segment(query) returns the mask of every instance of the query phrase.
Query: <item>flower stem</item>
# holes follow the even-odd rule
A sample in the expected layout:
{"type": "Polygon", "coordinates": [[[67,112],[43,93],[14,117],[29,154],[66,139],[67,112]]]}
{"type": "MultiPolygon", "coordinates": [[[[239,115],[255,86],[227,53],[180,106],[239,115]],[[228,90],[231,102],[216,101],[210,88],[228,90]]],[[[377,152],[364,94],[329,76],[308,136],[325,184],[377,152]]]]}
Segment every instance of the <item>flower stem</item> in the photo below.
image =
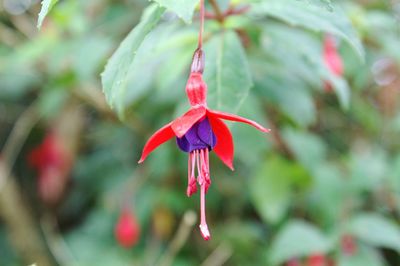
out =
{"type": "Polygon", "coordinates": [[[204,27],[205,13],[204,0],[200,0],[200,27],[198,41],[198,50],[200,50],[202,49],[203,39],[204,27]]]}
{"type": "Polygon", "coordinates": [[[203,50],[202,51],[203,39],[204,27],[205,13],[204,0],[200,0],[200,26],[198,40],[198,46],[194,53],[191,66],[191,73],[203,73],[204,69],[205,60],[203,50]]]}

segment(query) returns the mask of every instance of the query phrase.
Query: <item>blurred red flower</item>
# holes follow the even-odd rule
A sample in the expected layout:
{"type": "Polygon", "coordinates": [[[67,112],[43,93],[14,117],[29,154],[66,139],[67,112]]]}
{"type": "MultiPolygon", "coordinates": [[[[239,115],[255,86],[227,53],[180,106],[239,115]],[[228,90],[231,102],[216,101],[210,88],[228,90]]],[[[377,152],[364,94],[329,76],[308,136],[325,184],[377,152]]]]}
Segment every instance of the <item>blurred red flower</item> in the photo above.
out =
{"type": "Polygon", "coordinates": [[[334,266],[336,265],[335,260],[332,259],[323,254],[316,253],[308,257],[306,265],[309,266],[334,266]]]}
{"type": "Polygon", "coordinates": [[[65,190],[71,167],[71,160],[69,155],[62,143],[62,139],[53,133],[48,133],[45,137],[42,143],[31,151],[28,156],[28,164],[38,172],[38,192],[41,199],[46,203],[52,205],[56,204],[61,198],[65,190]]]}
{"type": "Polygon", "coordinates": [[[115,236],[117,241],[121,246],[125,248],[129,248],[135,245],[139,241],[140,235],[140,227],[133,212],[127,208],[124,208],[122,211],[115,227],[115,236]]]}
{"type": "Polygon", "coordinates": [[[302,264],[299,259],[293,258],[295,259],[292,259],[286,262],[285,266],[302,266],[302,264]]]}
{"type": "MultiPolygon", "coordinates": [[[[342,76],[344,71],[343,70],[343,62],[337,48],[337,42],[334,36],[328,34],[324,36],[323,49],[323,55],[324,61],[330,72],[337,76],[342,76]]],[[[333,87],[333,86],[330,81],[325,81],[324,83],[325,91],[330,92],[332,91],[333,87]]]]}
{"type": "Polygon", "coordinates": [[[341,246],[343,253],[350,256],[355,254],[357,251],[357,245],[355,240],[353,236],[348,234],[346,234],[342,236],[341,241],[341,246]]]}

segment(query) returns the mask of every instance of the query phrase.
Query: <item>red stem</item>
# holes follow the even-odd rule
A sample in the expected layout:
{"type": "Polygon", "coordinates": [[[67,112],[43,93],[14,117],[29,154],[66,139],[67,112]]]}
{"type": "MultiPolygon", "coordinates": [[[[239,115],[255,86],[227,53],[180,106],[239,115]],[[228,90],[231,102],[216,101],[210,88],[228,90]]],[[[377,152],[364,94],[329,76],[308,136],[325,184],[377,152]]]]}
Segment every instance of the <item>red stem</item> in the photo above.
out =
{"type": "Polygon", "coordinates": [[[223,16],[226,17],[235,15],[239,15],[247,12],[248,10],[249,12],[250,6],[246,5],[247,6],[243,6],[236,9],[232,7],[228,8],[224,13],[223,16]]]}
{"type": "Polygon", "coordinates": [[[200,28],[199,33],[198,46],[198,50],[201,50],[203,42],[204,23],[205,15],[204,0],[200,0],[200,28]]]}
{"type": "Polygon", "coordinates": [[[246,5],[241,7],[235,8],[232,6],[231,5],[228,9],[221,13],[221,12],[219,9],[219,8],[213,6],[214,8],[214,13],[205,11],[205,18],[208,19],[213,19],[218,21],[222,23],[223,22],[224,22],[227,17],[232,16],[240,15],[246,13],[248,10],[249,12],[250,6],[248,5],[246,5]]]}

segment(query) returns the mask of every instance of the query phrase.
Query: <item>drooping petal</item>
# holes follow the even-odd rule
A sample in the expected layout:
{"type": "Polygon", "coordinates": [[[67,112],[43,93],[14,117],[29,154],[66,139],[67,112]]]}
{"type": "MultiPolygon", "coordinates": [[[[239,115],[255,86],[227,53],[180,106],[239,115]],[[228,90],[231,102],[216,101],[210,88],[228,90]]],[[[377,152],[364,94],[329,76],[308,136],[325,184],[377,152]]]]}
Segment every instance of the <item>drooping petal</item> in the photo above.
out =
{"type": "Polygon", "coordinates": [[[226,165],[233,171],[234,169],[233,165],[234,147],[233,139],[230,131],[223,121],[215,117],[208,117],[211,124],[213,132],[216,136],[217,141],[216,145],[213,150],[216,154],[222,161],[226,165]]]}
{"type": "MultiPolygon", "coordinates": [[[[208,114],[209,114],[208,117],[212,116],[216,116],[216,117],[221,119],[228,120],[232,121],[245,123],[250,125],[261,131],[266,133],[270,132],[270,129],[265,128],[256,122],[253,121],[233,114],[222,112],[221,111],[207,110],[208,114]]],[[[218,140],[218,135],[217,138],[218,140]]]]}
{"type": "MultiPolygon", "coordinates": [[[[195,149],[201,149],[207,147],[207,144],[202,141],[198,135],[198,127],[199,123],[196,123],[188,130],[184,136],[192,146],[195,149]]],[[[210,129],[211,131],[211,126],[210,129]]]]}
{"type": "Polygon", "coordinates": [[[176,119],[171,123],[171,127],[173,131],[178,138],[180,138],[198,121],[206,115],[206,108],[204,106],[200,106],[192,108],[182,116],[176,119]]]}
{"type": "Polygon", "coordinates": [[[142,163],[150,153],[162,144],[175,136],[175,135],[171,127],[171,122],[160,129],[151,136],[145,145],[143,149],[143,150],[139,163],[142,163]]]}

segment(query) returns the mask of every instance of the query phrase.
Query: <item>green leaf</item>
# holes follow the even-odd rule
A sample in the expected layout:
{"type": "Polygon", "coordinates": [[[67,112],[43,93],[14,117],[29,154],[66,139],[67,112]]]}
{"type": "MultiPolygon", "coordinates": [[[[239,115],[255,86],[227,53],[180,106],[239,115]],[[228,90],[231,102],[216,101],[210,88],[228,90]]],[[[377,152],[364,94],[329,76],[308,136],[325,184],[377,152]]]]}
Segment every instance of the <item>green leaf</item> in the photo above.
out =
{"type": "Polygon", "coordinates": [[[298,1],[302,1],[304,5],[305,4],[310,4],[318,6],[326,9],[330,11],[334,10],[333,9],[331,0],[296,0],[298,1]]]}
{"type": "MultiPolygon", "coordinates": [[[[232,125],[232,133],[235,139],[240,140],[240,141],[235,142],[235,158],[241,162],[249,167],[254,168],[260,166],[260,158],[263,158],[266,152],[270,149],[271,143],[265,139],[265,135],[251,127],[246,126],[236,123],[232,125]]],[[[238,114],[244,117],[246,117],[258,122],[267,128],[268,128],[268,123],[266,122],[265,113],[263,107],[256,96],[250,93],[244,102],[238,114]]]]}
{"type": "MultiPolygon", "coordinates": [[[[150,93],[152,94],[150,102],[155,103],[176,102],[176,99],[182,99],[187,105],[187,100],[184,92],[188,71],[194,48],[197,44],[197,34],[192,30],[183,30],[178,23],[163,23],[149,33],[136,53],[135,59],[130,68],[127,77],[126,91],[121,99],[120,108],[120,113],[124,114],[129,108],[150,93]]],[[[187,111],[188,106],[180,113],[176,115],[180,115],[187,111]]]]}
{"type": "Polygon", "coordinates": [[[343,174],[340,168],[332,163],[328,163],[318,160],[318,164],[315,165],[313,171],[313,182],[311,188],[308,192],[309,197],[308,202],[309,202],[308,207],[315,216],[313,217],[318,217],[318,221],[323,221],[327,224],[334,224],[339,222],[340,217],[339,213],[348,195],[348,185],[347,180],[343,178],[343,174]]]}
{"type": "Polygon", "coordinates": [[[381,266],[385,265],[379,251],[373,248],[362,245],[358,245],[357,248],[357,252],[354,254],[350,256],[345,254],[341,254],[337,261],[338,262],[337,266],[361,266],[359,265],[366,266],[381,266]]]}
{"type": "Polygon", "coordinates": [[[133,65],[137,51],[148,34],[157,24],[165,10],[165,9],[155,4],[150,6],[145,10],[139,23],[127,36],[120,45],[107,64],[104,71],[101,76],[102,78],[103,91],[109,104],[112,108],[116,108],[119,115],[122,116],[123,112],[124,100],[127,88],[129,74],[133,65]]]}
{"type": "Polygon", "coordinates": [[[307,169],[312,170],[319,166],[326,156],[327,150],[320,138],[313,134],[304,132],[296,131],[290,129],[286,129],[282,132],[284,138],[288,144],[290,148],[294,153],[296,157],[307,169]]]}
{"type": "Polygon", "coordinates": [[[54,5],[59,1],[57,0],[43,0],[41,3],[42,6],[38,16],[38,19],[37,28],[40,29],[45,18],[54,5]]]}
{"type": "Polygon", "coordinates": [[[332,83],[333,87],[334,90],[336,94],[341,107],[344,110],[348,110],[350,105],[350,102],[351,94],[349,86],[346,80],[339,76],[334,75],[331,71],[327,70],[325,70],[326,78],[332,83]]]}
{"type": "Polygon", "coordinates": [[[351,230],[353,234],[362,240],[371,245],[378,247],[382,247],[389,248],[395,250],[400,253],[400,227],[390,220],[378,214],[372,213],[363,213],[365,214],[360,214],[353,219],[351,223],[351,230]]]}
{"type": "Polygon", "coordinates": [[[197,4],[198,4],[199,0],[153,0],[162,6],[171,11],[175,13],[182,19],[187,23],[191,23],[193,15],[193,13],[197,4]]]}
{"type": "Polygon", "coordinates": [[[379,148],[370,148],[366,146],[365,150],[353,152],[349,161],[351,173],[351,178],[349,181],[349,186],[356,191],[375,191],[382,186],[390,172],[389,171],[388,156],[384,150],[379,148]]]}
{"type": "Polygon", "coordinates": [[[269,76],[266,76],[257,82],[257,88],[268,101],[270,101],[278,106],[281,110],[286,115],[296,123],[302,127],[306,127],[315,122],[316,118],[316,111],[311,94],[304,86],[305,84],[301,82],[298,78],[291,76],[284,75],[284,73],[279,73],[280,70],[271,68],[269,72],[269,76]]]}
{"type": "Polygon", "coordinates": [[[38,108],[41,115],[44,119],[55,118],[55,116],[59,115],[60,111],[63,107],[68,97],[67,91],[60,88],[54,88],[50,90],[49,90],[44,93],[42,93],[38,103],[38,108]]]}
{"type": "Polygon", "coordinates": [[[317,253],[325,253],[331,248],[331,244],[327,237],[317,228],[313,225],[300,220],[294,220],[285,225],[285,226],[277,235],[272,245],[270,252],[270,260],[273,265],[278,265],[292,258],[301,257],[317,253]]]}
{"type": "Polygon", "coordinates": [[[291,197],[291,187],[295,182],[300,183],[307,183],[302,181],[309,179],[307,172],[303,168],[296,164],[291,163],[279,157],[268,158],[266,163],[262,166],[251,181],[250,185],[251,199],[261,217],[267,222],[275,223],[282,219],[289,206],[291,197]]]}
{"type": "MultiPolygon", "coordinates": [[[[268,26],[263,28],[263,38],[266,40],[271,39],[275,41],[263,42],[262,48],[268,60],[273,60],[272,68],[267,73],[267,77],[271,75],[275,76],[279,73],[282,77],[279,79],[286,83],[293,79],[301,79],[293,82],[294,84],[289,86],[298,90],[302,80],[305,88],[310,86],[322,90],[323,86],[322,81],[328,81],[332,84],[337,96],[343,110],[347,110],[350,103],[350,90],[346,81],[342,78],[332,74],[323,61],[321,39],[310,33],[298,28],[288,27],[290,26],[270,22],[268,26]],[[302,43],[301,47],[297,43],[302,43]],[[280,69],[277,65],[281,66],[280,69]]],[[[301,122],[305,120],[306,116],[295,110],[292,114],[295,118],[301,122]]],[[[265,69],[265,62],[261,62],[258,68],[265,69]]],[[[279,86],[280,89],[286,86],[279,86]]]]}
{"type": "Polygon", "coordinates": [[[99,35],[91,34],[91,35],[78,40],[73,45],[73,54],[71,55],[73,58],[73,63],[74,69],[76,73],[80,80],[85,81],[98,76],[98,68],[103,64],[104,58],[108,55],[110,50],[111,44],[110,40],[99,35]]]}
{"type": "Polygon", "coordinates": [[[332,6],[332,4],[331,0],[318,0],[321,2],[325,4],[328,8],[332,8],[331,4],[332,6]]]}
{"type": "Polygon", "coordinates": [[[232,31],[224,31],[211,39],[205,46],[206,62],[204,77],[208,85],[208,101],[211,108],[232,112],[236,113],[249,93],[249,89],[253,86],[250,69],[244,49],[236,33],[232,31]]]}
{"type": "Polygon", "coordinates": [[[262,38],[266,40],[270,39],[274,41],[264,41],[262,44],[263,53],[267,56],[269,60],[273,60],[273,68],[280,64],[282,67],[282,72],[283,80],[287,76],[293,75],[306,82],[314,87],[321,86],[321,75],[318,70],[324,67],[324,64],[322,56],[322,47],[320,38],[316,38],[315,34],[311,33],[300,28],[294,28],[287,25],[276,22],[272,22],[262,28],[262,38]],[[298,45],[300,43],[303,45],[298,45]]]}
{"type": "Polygon", "coordinates": [[[362,59],[364,59],[364,49],[358,36],[347,17],[338,5],[332,5],[333,10],[329,10],[329,8],[324,8],[318,5],[310,3],[306,1],[290,0],[269,0],[252,5],[253,15],[267,15],[283,21],[291,25],[303,27],[315,31],[320,31],[329,32],[345,39],[354,49],[360,57],[362,59]]]}

